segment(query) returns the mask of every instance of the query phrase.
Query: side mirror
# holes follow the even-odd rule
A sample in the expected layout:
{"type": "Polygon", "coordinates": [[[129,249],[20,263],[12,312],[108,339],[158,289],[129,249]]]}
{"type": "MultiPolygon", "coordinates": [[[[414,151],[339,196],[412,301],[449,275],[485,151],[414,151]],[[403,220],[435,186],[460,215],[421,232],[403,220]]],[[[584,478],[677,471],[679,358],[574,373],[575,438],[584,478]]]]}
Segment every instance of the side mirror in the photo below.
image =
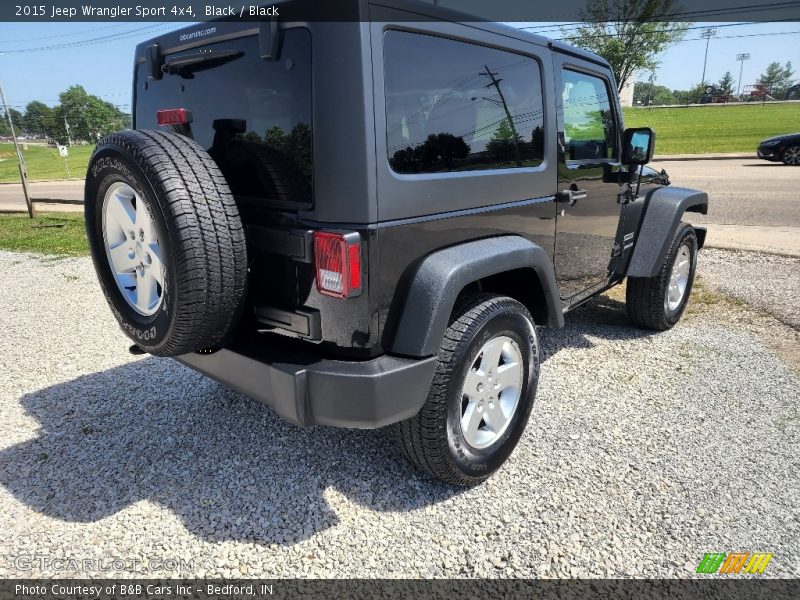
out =
{"type": "Polygon", "coordinates": [[[655,134],[651,128],[627,128],[623,134],[623,144],[622,163],[626,165],[644,165],[651,161],[653,154],[655,142],[655,134]]]}

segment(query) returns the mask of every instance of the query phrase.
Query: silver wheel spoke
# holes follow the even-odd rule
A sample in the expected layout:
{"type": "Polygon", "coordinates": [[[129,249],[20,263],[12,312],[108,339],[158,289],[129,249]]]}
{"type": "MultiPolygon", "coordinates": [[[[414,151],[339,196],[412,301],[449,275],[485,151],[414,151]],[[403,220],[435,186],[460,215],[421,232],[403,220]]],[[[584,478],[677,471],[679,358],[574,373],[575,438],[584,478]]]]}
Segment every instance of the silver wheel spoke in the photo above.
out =
{"type": "Polygon", "coordinates": [[[156,244],[151,243],[147,248],[147,254],[149,257],[149,266],[147,268],[150,272],[153,278],[163,287],[164,283],[164,270],[165,268],[160,253],[160,247],[156,244]]]}
{"type": "Polygon", "coordinates": [[[137,285],[137,279],[135,271],[128,272],[122,272],[117,274],[116,278],[126,296],[131,297],[135,297],[137,285]]]}
{"type": "Polygon", "coordinates": [[[512,387],[518,388],[521,384],[521,376],[522,374],[520,365],[516,362],[513,362],[504,364],[498,368],[494,379],[499,385],[496,391],[501,392],[506,389],[512,387]]]}
{"type": "Polygon", "coordinates": [[[473,398],[478,394],[479,386],[482,386],[484,381],[484,377],[480,370],[470,369],[465,379],[464,390],[464,395],[473,398]]]}
{"type": "Polygon", "coordinates": [[[135,217],[137,229],[141,229],[145,240],[150,240],[153,236],[153,224],[149,214],[146,208],[142,202],[138,202],[135,217]]]}
{"type": "Polygon", "coordinates": [[[480,367],[480,371],[487,373],[492,370],[496,369],[499,364],[503,345],[499,337],[486,343],[482,351],[482,357],[480,367]]]}
{"type": "Polygon", "coordinates": [[[489,401],[485,413],[484,418],[488,426],[491,428],[492,432],[497,433],[503,429],[508,420],[502,409],[500,402],[497,400],[493,401],[489,401]]]}
{"type": "Polygon", "coordinates": [[[137,275],[136,306],[143,312],[149,311],[157,297],[156,281],[150,274],[145,271],[143,275],[137,275]]]}
{"type": "Polygon", "coordinates": [[[124,241],[113,248],[109,248],[109,255],[113,271],[117,273],[132,272],[136,264],[135,260],[135,254],[131,258],[131,251],[129,245],[124,241]]]}
{"type": "Polygon", "coordinates": [[[113,218],[114,224],[122,229],[126,233],[133,230],[136,218],[136,213],[131,202],[131,198],[126,197],[122,194],[115,194],[107,200],[108,204],[107,207],[108,217],[113,218]]]}
{"type": "Polygon", "coordinates": [[[474,438],[477,437],[480,424],[484,417],[478,409],[478,402],[469,402],[462,416],[462,429],[465,435],[470,438],[474,438]]]}

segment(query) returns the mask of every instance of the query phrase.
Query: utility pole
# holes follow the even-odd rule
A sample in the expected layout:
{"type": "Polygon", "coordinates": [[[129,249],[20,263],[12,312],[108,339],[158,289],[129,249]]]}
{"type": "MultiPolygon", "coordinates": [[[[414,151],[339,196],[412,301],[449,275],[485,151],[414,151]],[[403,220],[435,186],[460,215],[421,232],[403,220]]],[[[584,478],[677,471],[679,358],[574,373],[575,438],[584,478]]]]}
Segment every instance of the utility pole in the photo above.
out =
{"type": "Polygon", "coordinates": [[[514,142],[516,162],[517,166],[522,166],[522,164],[519,147],[519,136],[512,117],[503,94],[499,85],[502,80],[495,77],[497,73],[491,71],[485,63],[486,72],[480,72],[479,75],[488,76],[492,81],[484,87],[490,87],[494,86],[499,96],[507,117],[508,122],[512,132],[514,142]]]}
{"type": "Polygon", "coordinates": [[[701,32],[700,37],[707,39],[704,62],[702,79],[700,84],[705,85],[705,79],[707,58],[708,54],[709,43],[711,38],[716,36],[717,30],[716,28],[708,27],[701,32]]]}
{"type": "Polygon", "coordinates": [[[70,133],[70,129],[68,124],[66,116],[64,118],[65,128],[68,138],[68,144],[71,148],[73,146],[70,133]]]}
{"type": "Polygon", "coordinates": [[[10,111],[7,104],[2,85],[0,83],[0,98],[2,102],[11,133],[18,159],[18,163],[25,201],[27,206],[28,213],[30,218],[35,217],[35,210],[29,194],[27,171],[23,155],[18,143],[10,111]]]}
{"type": "Polygon", "coordinates": [[[650,85],[647,98],[648,109],[649,111],[653,101],[653,89],[655,84],[656,78],[656,71],[652,70],[648,78],[648,81],[650,85]]]}
{"type": "Polygon", "coordinates": [[[736,55],[736,60],[741,62],[740,69],[740,73],[738,81],[737,90],[737,99],[740,94],[744,60],[745,61],[750,59],[750,53],[741,53],[736,55]]]}

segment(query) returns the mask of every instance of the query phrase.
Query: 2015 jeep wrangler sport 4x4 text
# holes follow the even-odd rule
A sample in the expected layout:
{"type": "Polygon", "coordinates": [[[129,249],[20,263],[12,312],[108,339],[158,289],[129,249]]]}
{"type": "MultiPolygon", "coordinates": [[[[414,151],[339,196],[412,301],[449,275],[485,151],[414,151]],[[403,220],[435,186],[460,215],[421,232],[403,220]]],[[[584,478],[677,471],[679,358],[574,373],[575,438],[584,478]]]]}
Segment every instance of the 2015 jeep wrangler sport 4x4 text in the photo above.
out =
{"type": "Polygon", "coordinates": [[[655,137],[649,129],[624,129],[610,65],[596,55],[503,25],[469,22],[433,5],[401,0],[355,0],[362,22],[216,22],[195,36],[191,27],[137,46],[134,71],[133,128],[102,138],[90,163],[85,190],[86,223],[95,267],[108,303],[137,351],[171,357],[264,403],[293,424],[369,428],[393,425],[403,453],[423,470],[447,482],[471,486],[486,479],[506,461],[521,436],[532,409],[539,375],[538,326],[562,328],[566,312],[627,278],[627,308],[633,324],[662,331],[675,325],[686,306],[706,231],[681,222],[684,211],[707,212],[707,194],[669,186],[666,177],[643,165],[651,158],[655,137]]]}

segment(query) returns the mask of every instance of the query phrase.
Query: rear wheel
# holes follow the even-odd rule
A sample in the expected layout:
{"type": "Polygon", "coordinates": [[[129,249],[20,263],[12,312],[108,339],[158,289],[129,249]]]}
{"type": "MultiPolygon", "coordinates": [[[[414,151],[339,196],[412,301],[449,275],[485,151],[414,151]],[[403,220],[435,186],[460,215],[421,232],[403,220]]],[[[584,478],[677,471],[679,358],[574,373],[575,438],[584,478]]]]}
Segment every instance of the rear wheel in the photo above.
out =
{"type": "Polygon", "coordinates": [[[627,282],[626,305],[629,317],[633,323],[646,328],[663,331],[674,326],[681,317],[690,296],[695,274],[698,248],[697,238],[693,227],[685,223],[681,223],[674,237],[670,248],[659,271],[653,278],[638,278],[630,277],[627,282]]]}
{"type": "Polygon", "coordinates": [[[85,211],[88,240],[101,287],[112,310],[124,332],[144,351],[161,356],[174,356],[212,347],[220,343],[237,323],[246,294],[247,262],[244,233],[236,204],[222,175],[211,157],[192,140],[174,133],[151,131],[123,131],[100,140],[90,162],[85,185],[85,211]]]}
{"type": "Polygon", "coordinates": [[[783,151],[782,158],[783,163],[787,165],[796,166],[800,165],[800,146],[790,146],[783,151]]]}
{"type": "Polygon", "coordinates": [[[488,294],[476,294],[463,297],[454,311],[439,353],[439,362],[427,401],[418,415],[395,426],[403,453],[413,463],[426,472],[448,483],[460,485],[475,485],[485,480],[503,464],[517,444],[528,420],[535,396],[539,370],[538,342],[532,318],[525,307],[511,298],[488,294]]]}

